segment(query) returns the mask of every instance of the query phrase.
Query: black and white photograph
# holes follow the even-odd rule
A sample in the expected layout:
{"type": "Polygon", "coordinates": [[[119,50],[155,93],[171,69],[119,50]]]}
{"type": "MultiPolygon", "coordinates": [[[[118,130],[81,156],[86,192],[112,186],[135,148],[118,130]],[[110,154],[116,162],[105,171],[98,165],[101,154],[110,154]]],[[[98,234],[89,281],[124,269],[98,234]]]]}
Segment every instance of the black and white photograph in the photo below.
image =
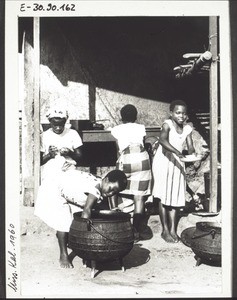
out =
{"type": "Polygon", "coordinates": [[[15,1],[5,0],[5,9],[5,223],[5,289],[7,298],[173,298],[231,297],[233,290],[233,152],[233,141],[230,10],[229,1],[15,1]]]}

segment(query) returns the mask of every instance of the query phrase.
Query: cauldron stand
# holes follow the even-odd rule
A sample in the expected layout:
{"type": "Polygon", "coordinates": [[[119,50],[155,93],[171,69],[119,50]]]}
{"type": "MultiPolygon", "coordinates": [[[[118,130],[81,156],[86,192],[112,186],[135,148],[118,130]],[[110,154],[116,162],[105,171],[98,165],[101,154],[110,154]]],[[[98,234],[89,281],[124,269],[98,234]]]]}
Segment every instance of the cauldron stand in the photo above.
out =
{"type": "MultiPolygon", "coordinates": [[[[90,260],[90,261],[83,259],[82,258],[83,267],[87,268],[88,266],[88,261],[90,264],[89,263],[91,270],[91,278],[94,278],[95,276],[95,275],[97,268],[97,262],[99,261],[94,260],[90,260]]],[[[125,272],[125,267],[123,262],[123,258],[119,258],[117,259],[121,268],[122,272],[125,272]]],[[[116,260],[115,258],[114,262],[116,260]]]]}

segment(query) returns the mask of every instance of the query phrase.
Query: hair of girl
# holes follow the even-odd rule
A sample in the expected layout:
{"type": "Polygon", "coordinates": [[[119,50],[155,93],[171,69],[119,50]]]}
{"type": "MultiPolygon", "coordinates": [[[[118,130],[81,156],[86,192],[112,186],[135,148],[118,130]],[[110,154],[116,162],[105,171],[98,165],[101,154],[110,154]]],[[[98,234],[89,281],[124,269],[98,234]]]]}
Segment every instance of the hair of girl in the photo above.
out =
{"type": "Polygon", "coordinates": [[[170,111],[173,111],[176,105],[177,106],[182,106],[186,107],[187,110],[187,106],[186,103],[182,100],[175,100],[171,102],[170,105],[170,111]]]}
{"type": "Polygon", "coordinates": [[[121,116],[123,121],[130,122],[135,122],[137,118],[137,110],[135,106],[130,104],[128,104],[123,107],[122,108],[120,112],[121,116]]]}
{"type": "Polygon", "coordinates": [[[126,188],[127,184],[127,178],[125,174],[120,170],[116,170],[118,169],[114,170],[113,170],[109,172],[106,176],[107,178],[108,176],[109,181],[115,183],[113,182],[118,182],[119,186],[120,189],[123,190],[126,188]]]}

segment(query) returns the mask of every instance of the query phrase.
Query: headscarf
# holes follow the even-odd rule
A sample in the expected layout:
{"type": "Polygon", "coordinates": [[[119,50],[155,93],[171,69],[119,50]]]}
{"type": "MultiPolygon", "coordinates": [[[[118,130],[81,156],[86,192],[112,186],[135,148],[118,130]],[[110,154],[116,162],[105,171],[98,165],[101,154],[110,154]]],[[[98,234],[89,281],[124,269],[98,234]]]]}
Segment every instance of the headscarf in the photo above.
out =
{"type": "Polygon", "coordinates": [[[58,108],[51,108],[48,112],[46,116],[48,119],[55,118],[55,117],[68,119],[68,111],[64,108],[60,108],[60,107],[58,108]]]}

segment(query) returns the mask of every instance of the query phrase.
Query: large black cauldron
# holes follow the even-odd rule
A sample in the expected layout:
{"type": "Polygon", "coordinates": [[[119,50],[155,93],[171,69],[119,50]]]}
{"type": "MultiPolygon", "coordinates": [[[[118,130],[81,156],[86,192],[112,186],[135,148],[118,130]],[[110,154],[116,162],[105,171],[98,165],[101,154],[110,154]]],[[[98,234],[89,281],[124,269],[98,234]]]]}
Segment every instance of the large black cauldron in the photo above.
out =
{"type": "Polygon", "coordinates": [[[212,262],[215,264],[221,264],[221,228],[219,224],[214,222],[197,222],[196,225],[196,229],[191,239],[191,247],[197,258],[197,265],[200,265],[201,262],[212,262]]]}
{"type": "Polygon", "coordinates": [[[119,259],[122,265],[122,258],[130,252],[133,247],[134,241],[134,236],[130,219],[130,214],[126,213],[106,210],[101,211],[93,211],[90,219],[81,218],[81,213],[75,213],[73,222],[72,222],[69,233],[69,247],[80,257],[84,260],[88,260],[93,262],[95,267],[95,262],[104,261],[110,261],[119,259]]]}

